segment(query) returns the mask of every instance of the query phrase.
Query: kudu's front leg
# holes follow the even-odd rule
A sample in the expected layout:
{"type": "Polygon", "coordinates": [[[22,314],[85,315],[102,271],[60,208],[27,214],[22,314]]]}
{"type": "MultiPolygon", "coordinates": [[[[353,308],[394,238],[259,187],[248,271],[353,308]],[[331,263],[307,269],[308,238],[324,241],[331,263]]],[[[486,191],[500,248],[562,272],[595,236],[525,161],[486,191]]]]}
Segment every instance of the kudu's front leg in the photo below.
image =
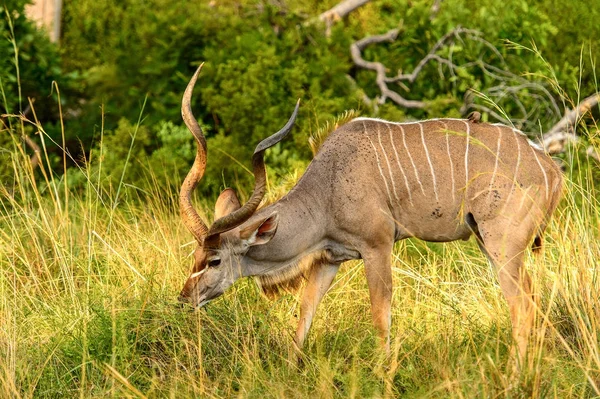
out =
{"type": "Polygon", "coordinates": [[[298,349],[302,349],[305,340],[311,325],[318,306],[321,300],[330,287],[333,280],[339,268],[339,264],[315,264],[310,271],[306,287],[304,289],[300,307],[300,317],[299,322],[295,336],[295,343],[298,349]]]}

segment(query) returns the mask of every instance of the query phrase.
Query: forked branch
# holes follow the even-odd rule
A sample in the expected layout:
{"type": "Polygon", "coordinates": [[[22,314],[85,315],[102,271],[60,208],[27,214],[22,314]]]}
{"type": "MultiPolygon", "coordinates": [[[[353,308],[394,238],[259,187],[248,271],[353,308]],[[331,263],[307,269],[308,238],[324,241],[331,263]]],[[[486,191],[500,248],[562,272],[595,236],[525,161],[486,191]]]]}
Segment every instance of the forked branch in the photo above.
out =
{"type": "Polygon", "coordinates": [[[366,37],[352,44],[350,49],[352,58],[355,64],[362,68],[376,71],[377,75],[376,80],[382,95],[379,99],[379,103],[384,103],[387,98],[406,108],[424,108],[426,104],[421,101],[407,100],[394,91],[390,90],[387,85],[386,67],[382,63],[367,61],[362,58],[362,50],[371,44],[385,42],[391,42],[395,40],[399,32],[399,29],[394,29],[382,35],[366,37]]]}
{"type": "MultiPolygon", "coordinates": [[[[363,58],[363,50],[369,45],[397,40],[400,29],[393,29],[384,34],[366,37],[352,44],[350,49],[353,62],[360,68],[376,71],[376,81],[380,94],[375,105],[384,103],[388,98],[403,108],[423,109],[428,106],[428,101],[409,100],[390,88],[389,83],[395,83],[409,91],[407,85],[414,82],[423,75],[426,65],[437,63],[440,79],[444,79],[444,71],[449,71],[450,75],[457,78],[459,69],[463,70],[476,69],[485,76],[489,86],[480,90],[483,103],[474,101],[474,96],[469,90],[465,94],[464,103],[460,110],[461,114],[465,116],[472,110],[488,113],[491,119],[507,124],[511,124],[524,131],[534,131],[539,120],[544,124],[559,117],[560,110],[553,96],[543,83],[530,80],[510,71],[501,52],[491,43],[484,38],[479,31],[458,27],[444,35],[432,46],[427,54],[419,61],[411,72],[400,71],[394,76],[388,76],[389,68],[380,62],[368,61],[363,58]],[[460,42],[461,47],[470,42],[478,46],[472,51],[462,52],[462,60],[455,59],[453,43],[460,42]],[[501,111],[505,104],[509,104],[519,116],[508,115],[501,111]],[[465,53],[471,59],[464,60],[465,53]]],[[[371,100],[364,103],[371,104],[371,100]]]]}
{"type": "Polygon", "coordinates": [[[376,82],[381,92],[379,99],[379,103],[384,103],[388,98],[403,107],[422,109],[426,107],[427,103],[423,101],[409,100],[403,97],[395,91],[389,89],[388,83],[397,83],[403,81],[413,83],[426,65],[433,60],[440,65],[445,65],[454,71],[458,66],[453,63],[451,59],[440,56],[437,53],[442,47],[451,43],[462,35],[475,36],[479,35],[478,31],[457,27],[446,34],[436,42],[429,52],[417,65],[411,73],[403,73],[399,71],[396,76],[390,77],[387,76],[387,68],[381,62],[367,61],[362,57],[362,51],[368,46],[372,44],[386,42],[392,42],[397,39],[400,29],[395,29],[391,30],[384,34],[380,35],[366,37],[352,44],[350,50],[353,61],[358,67],[375,71],[377,73],[376,82]]]}

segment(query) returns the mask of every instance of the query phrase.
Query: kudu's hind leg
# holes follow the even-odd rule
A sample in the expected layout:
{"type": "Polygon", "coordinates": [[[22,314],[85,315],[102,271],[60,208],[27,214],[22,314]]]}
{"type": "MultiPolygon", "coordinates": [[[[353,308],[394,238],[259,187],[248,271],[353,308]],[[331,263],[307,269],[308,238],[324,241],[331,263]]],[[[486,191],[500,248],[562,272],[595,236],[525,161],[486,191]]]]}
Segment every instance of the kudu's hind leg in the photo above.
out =
{"type": "Polygon", "coordinates": [[[533,229],[527,227],[527,218],[518,226],[511,226],[510,233],[501,229],[502,224],[496,220],[478,223],[478,236],[480,247],[497,270],[501,290],[508,303],[511,319],[513,336],[517,344],[519,359],[524,360],[534,319],[534,311],[531,279],[524,266],[524,258],[525,252],[531,241],[533,229]]]}
{"type": "Polygon", "coordinates": [[[339,268],[339,264],[315,264],[310,271],[308,278],[307,284],[304,289],[300,307],[300,317],[299,322],[295,336],[295,343],[298,349],[302,348],[318,306],[321,300],[330,287],[333,280],[339,268]]]}
{"type": "Polygon", "coordinates": [[[374,325],[378,332],[382,346],[388,355],[390,351],[391,302],[392,298],[391,251],[393,246],[393,242],[388,245],[369,252],[363,255],[365,266],[366,277],[370,295],[371,309],[374,325]]]}

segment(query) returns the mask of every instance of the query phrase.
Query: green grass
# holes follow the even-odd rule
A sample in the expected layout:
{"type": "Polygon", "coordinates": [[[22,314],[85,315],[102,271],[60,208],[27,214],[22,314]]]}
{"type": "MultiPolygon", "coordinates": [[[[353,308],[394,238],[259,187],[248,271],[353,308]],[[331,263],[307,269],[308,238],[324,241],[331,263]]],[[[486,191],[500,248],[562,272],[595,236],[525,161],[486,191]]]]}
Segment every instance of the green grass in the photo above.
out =
{"type": "Polygon", "coordinates": [[[133,197],[134,190],[121,191],[119,205],[114,207],[114,196],[101,190],[98,178],[81,171],[88,183],[86,193],[70,193],[65,183],[43,169],[32,171],[17,139],[11,158],[15,183],[0,190],[0,397],[98,397],[382,397],[431,398],[594,397],[600,395],[600,291],[599,192],[592,181],[600,165],[576,157],[576,166],[567,181],[565,196],[547,232],[543,256],[527,259],[539,296],[537,323],[529,357],[520,374],[515,371],[508,309],[498,287],[497,278],[474,243],[431,244],[409,240],[397,244],[393,254],[394,295],[391,360],[380,355],[370,317],[368,294],[361,261],[345,263],[320,308],[309,336],[302,366],[289,358],[298,311],[298,299],[290,294],[274,302],[262,297],[252,280],[240,281],[221,298],[198,312],[180,308],[176,299],[191,267],[192,238],[180,221],[172,200],[178,194],[149,184],[143,202],[133,197]]]}

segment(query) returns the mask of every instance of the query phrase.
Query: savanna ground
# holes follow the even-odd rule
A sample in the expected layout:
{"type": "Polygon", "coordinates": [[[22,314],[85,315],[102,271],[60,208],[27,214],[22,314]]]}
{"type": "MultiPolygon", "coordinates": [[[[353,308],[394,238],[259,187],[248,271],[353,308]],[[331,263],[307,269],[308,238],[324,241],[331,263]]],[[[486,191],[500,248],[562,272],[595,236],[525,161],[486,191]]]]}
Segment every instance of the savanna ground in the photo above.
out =
{"type": "MultiPolygon", "coordinates": [[[[515,369],[508,311],[495,275],[473,241],[434,245],[411,239],[397,244],[393,253],[394,295],[391,360],[381,359],[371,321],[362,261],[345,263],[320,307],[308,340],[301,368],[288,357],[298,312],[298,297],[288,294],[273,302],[263,297],[252,280],[240,281],[222,297],[199,311],[181,308],[175,299],[189,271],[194,243],[177,216],[176,191],[127,189],[126,180],[109,192],[101,190],[97,176],[83,168],[79,173],[87,183],[83,192],[70,191],[68,182],[45,172],[45,162],[34,172],[19,142],[15,141],[13,191],[2,187],[0,217],[0,396],[5,397],[370,397],[557,397],[595,397],[600,395],[600,286],[598,265],[600,257],[599,227],[600,193],[593,183],[599,165],[590,159],[576,157],[576,147],[571,147],[572,163],[567,168],[564,198],[547,231],[543,255],[526,260],[538,293],[537,323],[528,359],[518,374],[515,369]]],[[[17,119],[13,125],[15,140],[20,127],[17,119]]],[[[153,171],[148,172],[148,187],[152,187],[153,171]]],[[[588,131],[597,148],[598,137],[588,131]]],[[[210,217],[209,206],[201,206],[210,217]]]]}

